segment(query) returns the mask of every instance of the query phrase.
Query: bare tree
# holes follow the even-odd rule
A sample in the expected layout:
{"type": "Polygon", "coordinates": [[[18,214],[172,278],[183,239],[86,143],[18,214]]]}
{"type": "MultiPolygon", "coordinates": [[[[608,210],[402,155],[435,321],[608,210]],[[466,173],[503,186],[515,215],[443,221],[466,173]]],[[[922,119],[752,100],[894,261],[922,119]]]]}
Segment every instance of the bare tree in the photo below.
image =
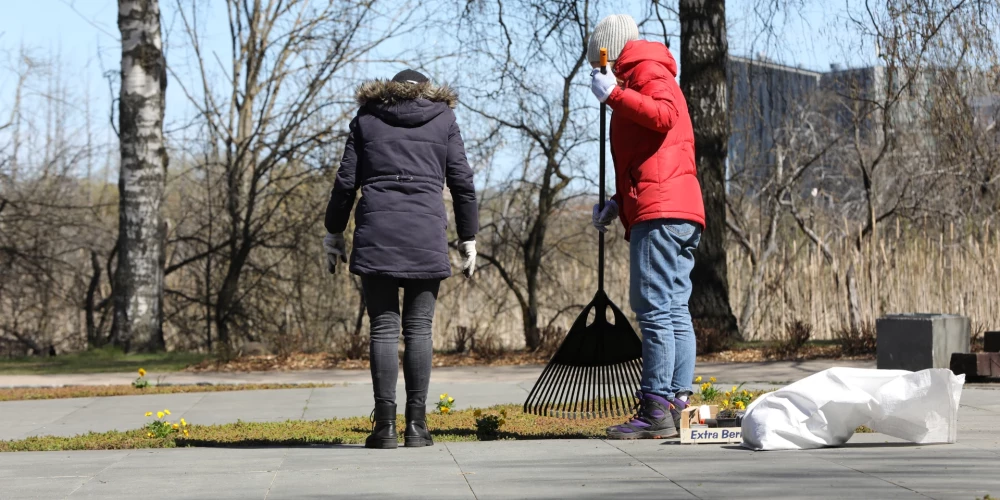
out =
{"type": "MultiPolygon", "coordinates": [[[[313,188],[323,170],[312,167],[328,148],[341,147],[347,115],[354,109],[351,101],[342,98],[349,68],[387,40],[405,33],[414,11],[399,5],[398,10],[370,1],[312,3],[305,0],[273,1],[227,1],[232,55],[224,68],[228,88],[217,89],[215,73],[209,68],[221,63],[205,50],[197,22],[197,2],[176,1],[198,72],[195,85],[180,84],[198,111],[206,136],[202,168],[221,183],[216,232],[224,234],[222,241],[210,241],[180,262],[186,265],[220,252],[221,281],[211,301],[218,338],[224,349],[231,347],[233,326],[240,326],[243,334],[251,336],[252,322],[245,307],[250,300],[272,302],[280,297],[271,292],[253,296],[250,291],[283,279],[274,273],[281,262],[302,249],[304,240],[314,233],[321,210],[313,188]],[[262,261],[254,261],[251,257],[258,248],[270,254],[262,261]],[[288,210],[301,210],[308,217],[292,216],[288,210]],[[376,31],[369,27],[380,24],[384,27],[376,31]]],[[[273,322],[274,316],[258,315],[258,322],[273,322]]]]}
{"type": "Polygon", "coordinates": [[[692,278],[694,287],[689,306],[697,329],[713,329],[725,337],[740,338],[740,333],[729,303],[729,291],[726,255],[726,168],[729,134],[726,71],[728,48],[726,25],[726,8],[724,0],[679,0],[678,16],[681,28],[681,66],[680,85],[687,99],[694,129],[696,162],[705,206],[706,228],[697,251],[692,278]]]}
{"type": "Polygon", "coordinates": [[[512,133],[522,144],[522,162],[500,189],[485,194],[481,204],[485,242],[480,255],[494,267],[517,299],[521,311],[525,344],[531,350],[540,344],[539,321],[547,261],[557,258],[567,242],[579,236],[580,232],[572,232],[562,241],[548,240],[555,215],[560,211],[576,208],[571,205],[581,192],[570,189],[579,172],[579,157],[573,155],[578,147],[593,140],[590,121],[584,117],[587,102],[581,99],[581,77],[587,67],[587,43],[595,14],[594,1],[537,1],[501,2],[466,11],[465,20],[472,25],[470,46],[477,48],[474,53],[491,62],[488,70],[500,75],[495,84],[473,88],[475,99],[465,106],[492,124],[495,130],[489,137],[512,133]],[[499,36],[503,43],[496,45],[495,40],[499,36]]]}
{"type": "Polygon", "coordinates": [[[163,136],[163,120],[165,108],[166,65],[161,38],[159,0],[119,0],[118,21],[122,46],[119,127],[121,156],[119,218],[118,267],[115,276],[115,316],[113,342],[128,351],[157,351],[165,348],[162,327],[163,261],[165,229],[160,214],[168,159],[163,136]]]}

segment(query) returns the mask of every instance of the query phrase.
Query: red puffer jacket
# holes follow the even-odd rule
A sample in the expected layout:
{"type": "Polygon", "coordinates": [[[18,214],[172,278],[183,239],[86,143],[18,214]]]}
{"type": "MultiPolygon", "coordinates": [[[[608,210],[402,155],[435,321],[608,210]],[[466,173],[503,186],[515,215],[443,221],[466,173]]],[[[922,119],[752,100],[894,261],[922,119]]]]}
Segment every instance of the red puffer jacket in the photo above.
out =
{"type": "Polygon", "coordinates": [[[617,192],[613,198],[620,208],[620,217],[629,239],[631,226],[640,222],[657,219],[682,219],[705,226],[704,206],[700,186],[696,176],[693,130],[685,99],[676,81],[677,65],[669,50],[662,43],[637,40],[626,43],[612,71],[623,83],[623,87],[616,87],[606,101],[613,111],[610,127],[611,150],[615,168],[617,192]]]}

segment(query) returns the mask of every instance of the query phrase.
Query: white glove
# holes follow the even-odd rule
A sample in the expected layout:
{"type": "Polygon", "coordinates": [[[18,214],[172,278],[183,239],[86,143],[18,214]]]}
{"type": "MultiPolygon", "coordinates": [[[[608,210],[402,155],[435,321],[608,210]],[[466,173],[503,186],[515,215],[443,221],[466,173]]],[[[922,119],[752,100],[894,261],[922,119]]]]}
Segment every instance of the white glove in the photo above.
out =
{"type": "Polygon", "coordinates": [[[602,211],[599,204],[595,204],[593,210],[593,217],[592,221],[593,225],[599,232],[604,233],[607,231],[607,226],[618,217],[619,209],[615,201],[609,199],[605,204],[602,211]]]}
{"type": "Polygon", "coordinates": [[[592,81],[591,87],[594,94],[600,102],[604,103],[611,94],[617,84],[617,79],[608,67],[607,73],[601,73],[600,69],[594,68],[591,73],[592,81]]]}
{"type": "Polygon", "coordinates": [[[474,239],[469,241],[461,242],[459,245],[459,250],[463,260],[462,265],[463,273],[467,278],[471,278],[476,268],[476,256],[477,258],[476,243],[474,239]]]}
{"type": "Polygon", "coordinates": [[[347,263],[346,241],[343,234],[332,234],[328,233],[324,239],[323,244],[327,256],[328,270],[329,274],[335,274],[338,259],[339,261],[347,263]]]}

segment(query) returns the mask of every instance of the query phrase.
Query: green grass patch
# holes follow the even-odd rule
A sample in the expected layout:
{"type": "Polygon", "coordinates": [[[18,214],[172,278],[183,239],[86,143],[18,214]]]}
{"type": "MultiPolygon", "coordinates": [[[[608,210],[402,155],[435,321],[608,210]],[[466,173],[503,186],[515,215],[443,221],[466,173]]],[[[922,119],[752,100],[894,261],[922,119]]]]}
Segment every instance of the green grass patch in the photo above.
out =
{"type": "Polygon", "coordinates": [[[331,387],[331,384],[222,384],[218,385],[152,385],[142,389],[138,389],[130,385],[96,386],[73,386],[46,388],[0,388],[0,401],[37,400],[76,398],[148,395],[186,393],[241,391],[258,390],[293,389],[299,389],[331,387]]]}
{"type": "MultiPolygon", "coordinates": [[[[218,425],[190,425],[188,438],[176,433],[162,438],[150,437],[147,429],[84,434],[72,437],[34,437],[13,441],[0,441],[0,452],[39,451],[102,450],[190,447],[278,447],[356,445],[363,444],[372,427],[368,417],[348,418],[313,421],[257,422],[240,422],[218,425]]],[[[498,438],[504,440],[579,439],[604,438],[606,427],[623,422],[621,417],[586,420],[570,420],[524,414],[518,405],[501,405],[483,411],[487,413],[507,412],[506,422],[499,430],[498,438]]],[[[474,410],[463,410],[444,415],[428,414],[428,426],[437,442],[477,442],[474,410]]],[[[404,418],[401,414],[397,419],[397,429],[404,429],[404,418]]],[[[874,432],[866,427],[859,427],[857,432],[874,432]]]]}
{"type": "Polygon", "coordinates": [[[208,354],[176,352],[141,354],[126,354],[116,348],[105,348],[51,357],[31,357],[0,360],[0,375],[29,374],[78,374],[116,372],[132,372],[144,367],[155,378],[155,372],[175,372],[210,358],[208,354]]]}
{"type": "MultiPolygon", "coordinates": [[[[0,452],[29,451],[102,450],[187,447],[239,447],[337,445],[362,444],[372,429],[368,417],[315,421],[247,422],[205,426],[191,423],[188,438],[175,433],[163,438],[148,438],[146,429],[92,433],[70,437],[34,437],[21,440],[0,442],[0,452]]],[[[505,423],[499,430],[499,439],[515,440],[538,439],[579,439],[604,437],[606,427],[622,422],[622,417],[587,420],[569,420],[523,414],[518,405],[502,405],[487,410],[497,412],[504,408],[508,415],[505,423]]],[[[428,425],[436,441],[447,442],[477,441],[474,410],[454,411],[447,415],[428,415],[428,425]]],[[[404,416],[397,417],[397,428],[404,429],[404,416]]]]}

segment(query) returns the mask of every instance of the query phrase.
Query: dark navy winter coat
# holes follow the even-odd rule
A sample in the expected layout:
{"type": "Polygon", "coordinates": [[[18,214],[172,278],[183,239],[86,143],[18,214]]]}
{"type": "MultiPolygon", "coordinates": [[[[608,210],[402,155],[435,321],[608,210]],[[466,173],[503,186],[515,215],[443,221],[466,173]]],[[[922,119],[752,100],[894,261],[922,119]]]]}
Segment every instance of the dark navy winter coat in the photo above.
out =
{"type": "Polygon", "coordinates": [[[362,191],[355,215],[356,222],[350,268],[353,274],[416,279],[443,279],[451,275],[447,236],[447,218],[442,191],[446,185],[452,194],[458,236],[463,241],[473,239],[478,230],[478,211],[473,181],[473,173],[467,161],[463,142],[452,108],[457,104],[457,96],[451,89],[427,83],[417,84],[376,80],[365,83],[356,91],[360,109],[350,125],[350,133],[327,209],[325,223],[328,232],[335,234],[345,232],[357,191],[362,191]]]}

